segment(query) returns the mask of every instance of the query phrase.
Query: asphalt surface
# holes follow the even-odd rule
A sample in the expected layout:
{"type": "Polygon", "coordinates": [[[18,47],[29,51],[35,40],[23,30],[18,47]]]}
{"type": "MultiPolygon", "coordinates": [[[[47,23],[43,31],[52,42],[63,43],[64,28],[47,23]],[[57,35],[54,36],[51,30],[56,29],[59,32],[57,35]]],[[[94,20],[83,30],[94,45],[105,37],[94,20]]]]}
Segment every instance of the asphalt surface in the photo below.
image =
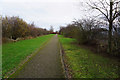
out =
{"type": "Polygon", "coordinates": [[[19,71],[15,77],[16,78],[64,78],[64,76],[61,62],[60,57],[60,50],[59,43],[57,35],[53,36],[49,42],[45,45],[46,46],[42,48],[39,52],[39,53],[34,56],[30,61],[26,63],[22,70],[19,71]]]}

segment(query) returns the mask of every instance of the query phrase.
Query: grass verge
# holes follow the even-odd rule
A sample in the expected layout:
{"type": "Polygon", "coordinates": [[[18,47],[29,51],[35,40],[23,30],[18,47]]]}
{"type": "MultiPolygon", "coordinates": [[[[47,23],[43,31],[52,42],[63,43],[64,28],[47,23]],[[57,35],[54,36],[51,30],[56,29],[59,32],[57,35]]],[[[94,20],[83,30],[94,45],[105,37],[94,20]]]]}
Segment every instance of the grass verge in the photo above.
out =
{"type": "Polygon", "coordinates": [[[25,59],[26,59],[26,57],[33,53],[38,49],[47,41],[54,35],[51,34],[49,35],[47,35],[35,38],[34,39],[24,40],[18,42],[5,44],[2,45],[2,74],[3,78],[5,77],[8,72],[17,67],[18,67],[21,62],[25,59]]]}
{"type": "Polygon", "coordinates": [[[0,43],[0,80],[2,77],[2,45],[0,43]]]}
{"type": "Polygon", "coordinates": [[[99,55],[94,53],[88,49],[85,49],[77,45],[71,43],[76,42],[76,40],[75,39],[67,38],[66,38],[61,35],[59,35],[60,41],[61,42],[64,49],[65,54],[64,56],[69,69],[69,72],[72,76],[72,78],[120,78],[120,74],[119,69],[120,64],[119,61],[105,57],[99,55]]]}

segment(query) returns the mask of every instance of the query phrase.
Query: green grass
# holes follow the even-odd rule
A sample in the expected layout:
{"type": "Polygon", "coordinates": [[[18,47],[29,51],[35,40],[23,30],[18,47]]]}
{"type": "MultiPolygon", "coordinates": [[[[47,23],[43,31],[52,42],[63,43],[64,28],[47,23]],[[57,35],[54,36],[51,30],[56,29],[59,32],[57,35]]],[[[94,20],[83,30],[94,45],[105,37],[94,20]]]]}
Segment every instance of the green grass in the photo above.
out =
{"type": "Polygon", "coordinates": [[[120,76],[119,68],[118,66],[120,65],[119,61],[115,60],[105,57],[98,55],[99,54],[94,54],[94,53],[87,49],[81,48],[80,46],[73,44],[70,43],[75,42],[77,41],[74,39],[68,38],[62,37],[64,36],[59,35],[60,41],[61,42],[65,52],[65,56],[67,63],[69,66],[69,68],[73,71],[69,73],[71,73],[73,78],[119,78],[120,76]]]}
{"type": "Polygon", "coordinates": [[[26,59],[26,57],[33,53],[38,49],[46,42],[54,35],[51,34],[49,35],[47,35],[39,37],[32,39],[19,41],[14,43],[3,44],[2,49],[2,71],[3,77],[10,71],[18,66],[21,62],[22,61],[25,59],[26,59]]]}
{"type": "Polygon", "coordinates": [[[2,45],[0,45],[0,78],[2,78],[2,45]]]}

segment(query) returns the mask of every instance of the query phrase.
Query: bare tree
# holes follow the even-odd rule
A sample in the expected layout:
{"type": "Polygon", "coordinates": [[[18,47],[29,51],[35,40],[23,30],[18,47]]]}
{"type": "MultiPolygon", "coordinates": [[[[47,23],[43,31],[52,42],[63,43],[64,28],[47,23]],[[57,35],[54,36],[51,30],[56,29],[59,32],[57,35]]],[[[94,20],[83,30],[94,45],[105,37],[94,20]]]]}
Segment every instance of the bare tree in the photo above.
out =
{"type": "Polygon", "coordinates": [[[52,33],[54,31],[53,26],[50,26],[50,32],[52,33]]]}
{"type": "Polygon", "coordinates": [[[112,37],[113,23],[116,18],[120,15],[120,5],[119,7],[120,1],[118,0],[109,0],[111,1],[107,0],[99,0],[96,2],[92,2],[94,1],[89,0],[89,3],[87,3],[91,8],[96,10],[100,12],[102,16],[103,14],[104,16],[107,20],[109,24],[108,39],[108,49],[110,54],[112,51],[112,37]]]}

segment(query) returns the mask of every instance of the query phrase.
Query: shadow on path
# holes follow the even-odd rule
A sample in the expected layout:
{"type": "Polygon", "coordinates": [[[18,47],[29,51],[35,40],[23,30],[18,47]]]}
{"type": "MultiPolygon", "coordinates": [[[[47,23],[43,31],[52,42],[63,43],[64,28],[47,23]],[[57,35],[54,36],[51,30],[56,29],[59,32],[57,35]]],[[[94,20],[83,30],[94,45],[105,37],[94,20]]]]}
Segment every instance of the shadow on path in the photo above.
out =
{"type": "Polygon", "coordinates": [[[28,63],[26,63],[23,69],[16,74],[18,75],[14,78],[64,78],[62,66],[60,59],[60,52],[59,54],[60,50],[58,49],[60,49],[57,35],[56,35],[54,36],[53,36],[51,40],[45,45],[45,47],[40,50],[38,54],[31,59],[28,63]]]}

